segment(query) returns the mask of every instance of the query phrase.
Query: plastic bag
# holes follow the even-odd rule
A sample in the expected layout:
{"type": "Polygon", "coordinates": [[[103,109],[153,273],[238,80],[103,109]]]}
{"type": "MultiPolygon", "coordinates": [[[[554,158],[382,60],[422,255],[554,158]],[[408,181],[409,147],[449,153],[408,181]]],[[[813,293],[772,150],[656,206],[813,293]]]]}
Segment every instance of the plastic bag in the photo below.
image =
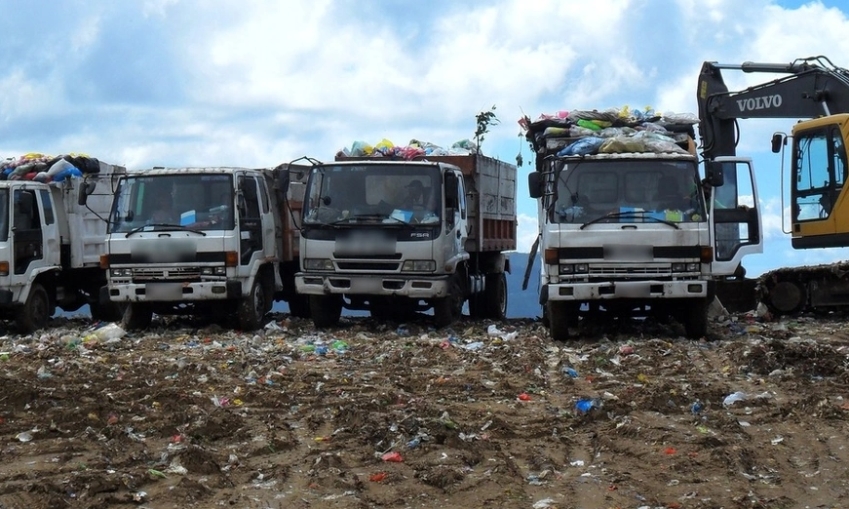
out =
{"type": "Polygon", "coordinates": [[[596,131],[582,127],[577,126],[569,127],[569,135],[572,137],[592,137],[597,135],[596,131]]]}
{"type": "Polygon", "coordinates": [[[617,127],[609,127],[602,130],[595,135],[597,136],[607,138],[611,138],[619,136],[627,136],[632,135],[636,132],[634,129],[626,127],[619,128],[617,127]]]}
{"type": "Polygon", "coordinates": [[[375,152],[379,152],[383,154],[388,156],[393,154],[394,150],[394,144],[390,141],[385,138],[378,142],[374,147],[375,152]]]}
{"type": "Polygon", "coordinates": [[[351,156],[358,157],[368,156],[372,154],[374,150],[372,146],[365,142],[361,141],[355,141],[352,145],[351,152],[350,150],[351,156]]]}
{"type": "Polygon", "coordinates": [[[612,138],[606,139],[602,145],[598,149],[600,153],[623,153],[644,152],[646,151],[645,140],[636,136],[620,136],[612,138]]]}
{"type": "Polygon", "coordinates": [[[596,152],[605,140],[603,138],[595,137],[586,137],[578,140],[569,145],[557,153],[558,157],[574,155],[588,155],[596,152]]]}
{"type": "Polygon", "coordinates": [[[699,123],[699,117],[692,113],[671,113],[664,113],[662,116],[662,121],[674,124],[678,123],[687,124],[695,124],[699,123]]]}
{"type": "Polygon", "coordinates": [[[671,141],[668,141],[653,139],[644,140],[645,149],[650,152],[659,153],[677,153],[688,154],[689,152],[671,141]]]}
{"type": "Polygon", "coordinates": [[[577,125],[586,129],[593,131],[601,131],[601,126],[590,120],[580,119],[582,120],[578,120],[577,125]]]}
{"type": "Polygon", "coordinates": [[[543,137],[564,137],[570,135],[570,129],[563,127],[549,127],[544,130],[543,137]]]}

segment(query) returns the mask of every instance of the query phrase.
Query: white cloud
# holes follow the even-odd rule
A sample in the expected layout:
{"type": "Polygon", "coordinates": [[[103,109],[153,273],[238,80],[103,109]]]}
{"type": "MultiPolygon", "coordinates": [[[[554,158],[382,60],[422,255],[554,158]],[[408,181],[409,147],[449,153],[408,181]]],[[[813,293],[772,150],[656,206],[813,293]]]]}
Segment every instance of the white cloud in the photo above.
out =
{"type": "Polygon", "coordinates": [[[520,213],[517,217],[518,224],[517,231],[517,252],[526,253],[530,252],[532,245],[538,237],[539,231],[538,221],[536,216],[520,213]]]}

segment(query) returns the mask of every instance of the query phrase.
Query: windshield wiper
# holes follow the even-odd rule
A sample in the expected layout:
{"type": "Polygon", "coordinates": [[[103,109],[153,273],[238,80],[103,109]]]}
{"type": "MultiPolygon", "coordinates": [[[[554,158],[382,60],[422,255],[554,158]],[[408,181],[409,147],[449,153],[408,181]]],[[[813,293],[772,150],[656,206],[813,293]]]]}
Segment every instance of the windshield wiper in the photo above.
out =
{"type": "Polygon", "coordinates": [[[611,219],[627,217],[639,217],[644,220],[648,217],[657,221],[671,226],[677,229],[681,229],[678,225],[672,222],[652,216],[646,216],[644,211],[621,211],[619,212],[611,212],[582,224],[580,228],[582,230],[586,228],[587,226],[601,222],[607,219],[611,219]]]}
{"type": "Polygon", "coordinates": [[[205,236],[208,234],[204,231],[190,228],[180,225],[165,223],[150,223],[152,224],[147,224],[134,228],[125,234],[125,239],[136,233],[143,231],[148,228],[162,227],[166,230],[156,230],[159,231],[189,231],[205,236]]]}
{"type": "MultiPolygon", "coordinates": [[[[359,214],[339,219],[329,223],[329,225],[338,225],[362,219],[379,220],[383,221],[390,219],[395,221],[400,224],[409,226],[411,223],[397,217],[394,217],[390,215],[373,213],[367,214],[359,214]]],[[[378,224],[387,224],[385,223],[375,223],[378,224]]]]}

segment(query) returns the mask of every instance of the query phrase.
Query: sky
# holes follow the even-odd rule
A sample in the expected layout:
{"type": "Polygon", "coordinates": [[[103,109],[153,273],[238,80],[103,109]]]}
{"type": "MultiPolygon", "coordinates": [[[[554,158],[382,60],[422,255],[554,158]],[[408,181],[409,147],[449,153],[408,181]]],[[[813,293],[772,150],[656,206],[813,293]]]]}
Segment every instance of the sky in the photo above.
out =
{"type": "MultiPolygon", "coordinates": [[[[35,152],[54,155],[78,151],[134,170],[154,166],[272,166],[304,156],[327,160],[358,139],[373,144],[385,138],[401,146],[416,138],[445,146],[474,137],[475,115],[494,106],[499,121],[481,143],[483,153],[514,163],[520,152],[526,164],[519,169],[519,251],[526,252],[537,234],[536,205],[528,196],[526,181],[532,154],[519,134],[518,118],[565,110],[652,106],[658,112],[696,112],[696,86],[701,63],[783,62],[814,55],[826,55],[837,65],[849,68],[849,1],[705,0],[506,0],[404,2],[400,0],[365,2],[353,0],[138,0],[130,3],[101,0],[58,0],[50,2],[0,0],[0,158],[35,152]]],[[[742,120],[738,155],[754,158],[764,219],[765,253],[743,260],[751,276],[781,266],[821,263],[849,257],[849,249],[793,250],[781,221],[781,157],[770,152],[770,137],[774,131],[788,132],[796,119],[742,120]]],[[[724,72],[730,89],[740,89],[775,76],[724,72]]]]}

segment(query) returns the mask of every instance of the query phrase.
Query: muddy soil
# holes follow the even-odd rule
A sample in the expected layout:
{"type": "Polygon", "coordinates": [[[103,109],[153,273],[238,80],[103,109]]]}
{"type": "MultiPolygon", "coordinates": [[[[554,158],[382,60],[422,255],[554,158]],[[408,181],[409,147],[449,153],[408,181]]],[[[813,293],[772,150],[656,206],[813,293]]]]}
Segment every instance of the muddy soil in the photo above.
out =
{"type": "Polygon", "coordinates": [[[464,321],[449,330],[434,330],[426,318],[400,324],[379,323],[367,318],[344,319],[341,328],[317,333],[309,321],[274,314],[265,329],[251,335],[191,321],[156,321],[150,332],[125,334],[113,325],[93,324],[83,318],[56,319],[49,330],[27,337],[8,332],[0,341],[0,509],[113,508],[407,508],[760,508],[849,507],[849,369],[849,338],[843,317],[805,317],[792,321],[764,323],[745,315],[712,320],[709,337],[698,341],[683,339],[683,329],[676,323],[634,322],[584,324],[574,342],[554,343],[539,322],[518,319],[499,323],[464,321]]]}

